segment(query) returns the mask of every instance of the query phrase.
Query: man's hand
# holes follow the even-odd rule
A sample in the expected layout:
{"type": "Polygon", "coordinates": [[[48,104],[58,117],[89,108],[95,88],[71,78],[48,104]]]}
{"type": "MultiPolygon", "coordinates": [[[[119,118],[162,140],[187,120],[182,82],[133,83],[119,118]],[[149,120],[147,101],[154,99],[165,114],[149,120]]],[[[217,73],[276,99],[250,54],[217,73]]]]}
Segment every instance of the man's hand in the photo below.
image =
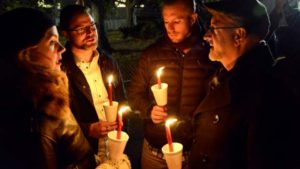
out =
{"type": "Polygon", "coordinates": [[[90,136],[95,138],[99,138],[103,136],[106,136],[108,132],[109,132],[116,129],[117,127],[117,122],[110,122],[103,121],[99,122],[96,122],[91,124],[89,130],[89,134],[90,136]]]}
{"type": "Polygon", "coordinates": [[[167,109],[168,108],[159,106],[154,106],[152,109],[151,114],[151,118],[153,122],[153,123],[157,124],[165,121],[168,115],[167,113],[167,109]]]}

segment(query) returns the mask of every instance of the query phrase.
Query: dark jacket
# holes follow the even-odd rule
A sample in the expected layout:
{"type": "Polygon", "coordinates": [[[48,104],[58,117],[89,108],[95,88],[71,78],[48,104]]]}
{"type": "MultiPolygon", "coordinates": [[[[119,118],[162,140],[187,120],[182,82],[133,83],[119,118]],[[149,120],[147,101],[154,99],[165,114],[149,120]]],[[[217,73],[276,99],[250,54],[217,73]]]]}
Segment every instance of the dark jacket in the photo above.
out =
{"type": "Polygon", "coordinates": [[[60,72],[45,71],[41,69],[36,69],[32,71],[25,72],[25,70],[10,72],[15,76],[6,80],[10,85],[5,89],[12,92],[3,92],[1,99],[3,108],[0,114],[7,113],[2,119],[1,132],[1,158],[4,152],[4,162],[1,162],[0,168],[57,169],[68,169],[73,168],[92,169],[96,166],[93,152],[88,142],[84,136],[78,124],[70,111],[68,97],[67,76],[60,72]],[[2,96],[6,98],[4,102],[2,96]]]}
{"type": "Polygon", "coordinates": [[[207,83],[209,75],[211,75],[214,70],[214,65],[208,60],[208,49],[200,39],[196,36],[191,36],[183,42],[178,44],[174,44],[166,37],[160,40],[148,48],[143,52],[129,86],[128,91],[128,101],[130,106],[133,110],[137,110],[141,112],[141,115],[144,120],[144,135],[148,142],[154,147],[161,149],[162,146],[167,143],[164,127],[164,124],[154,124],[150,118],[150,114],[153,106],[156,104],[151,90],[151,86],[157,83],[156,71],[160,67],[164,66],[165,68],[161,78],[163,83],[168,83],[168,102],[167,106],[169,115],[177,116],[179,122],[171,126],[173,141],[182,143],[187,150],[190,144],[191,120],[192,114],[197,106],[206,94],[207,83]],[[187,48],[192,48],[186,55],[182,51],[187,48]]]}
{"type": "Polygon", "coordinates": [[[87,168],[94,169],[96,166],[95,159],[93,151],[88,142],[84,136],[78,124],[70,111],[64,118],[59,118],[47,115],[42,113],[38,120],[40,123],[38,127],[38,131],[40,135],[41,144],[44,158],[45,168],[50,169],[63,168],[70,169],[68,168],[89,169],[87,168]]]}
{"type": "Polygon", "coordinates": [[[30,115],[33,109],[30,101],[23,96],[20,91],[23,84],[20,79],[20,72],[16,71],[15,67],[4,61],[3,61],[1,57],[0,64],[1,69],[0,74],[1,78],[5,79],[5,83],[0,83],[0,88],[1,92],[0,99],[0,111],[1,115],[0,120],[0,132],[1,136],[0,141],[0,169],[41,169],[42,167],[41,151],[38,145],[38,140],[36,134],[31,132],[31,115],[30,115]]]}
{"type": "MultiPolygon", "coordinates": [[[[66,52],[63,54],[62,67],[66,71],[69,81],[71,108],[73,114],[80,125],[84,133],[96,153],[98,150],[98,139],[89,136],[88,132],[90,124],[99,121],[96,110],[93,103],[93,99],[91,93],[90,88],[86,79],[84,75],[78,67],[76,66],[73,55],[70,49],[67,48],[66,52]]],[[[125,93],[122,79],[120,71],[116,63],[112,59],[112,58],[104,53],[99,52],[100,56],[98,63],[100,67],[103,80],[107,90],[108,86],[107,77],[112,74],[114,78],[113,83],[113,100],[120,102],[125,101],[125,93]]]]}
{"type": "MultiPolygon", "coordinates": [[[[194,139],[191,152],[189,168],[194,169],[198,169],[202,168],[209,169],[239,169],[252,168],[256,169],[263,168],[277,168],[276,162],[284,160],[284,154],[280,153],[284,145],[279,136],[281,132],[278,128],[278,123],[283,122],[278,115],[282,113],[279,107],[282,107],[279,100],[286,99],[282,94],[283,88],[279,87],[279,82],[274,80],[273,75],[274,70],[272,57],[266,44],[261,42],[239,58],[234,68],[228,72],[224,69],[219,70],[217,74],[213,79],[210,86],[210,91],[203,101],[198,107],[194,115],[194,139]]],[[[285,125],[285,122],[280,125],[285,125]]]]}
{"type": "Polygon", "coordinates": [[[41,145],[44,168],[47,169],[79,168],[84,169],[91,168],[89,169],[95,168],[95,160],[93,152],[88,142],[84,136],[78,124],[72,114],[69,106],[68,83],[66,75],[60,72],[47,72],[42,74],[36,73],[25,78],[28,88],[24,93],[32,98],[32,102],[34,106],[34,110],[32,116],[32,130],[37,133],[41,145]]]}

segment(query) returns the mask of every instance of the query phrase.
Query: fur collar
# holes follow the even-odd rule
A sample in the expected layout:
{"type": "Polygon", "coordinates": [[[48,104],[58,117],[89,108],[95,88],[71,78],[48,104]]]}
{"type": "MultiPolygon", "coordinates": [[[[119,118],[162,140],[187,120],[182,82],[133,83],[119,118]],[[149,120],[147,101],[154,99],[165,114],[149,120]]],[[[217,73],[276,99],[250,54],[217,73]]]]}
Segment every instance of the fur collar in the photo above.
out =
{"type": "Polygon", "coordinates": [[[27,97],[33,101],[33,104],[36,111],[37,112],[45,113],[46,115],[57,118],[63,118],[67,117],[70,112],[69,104],[68,81],[66,74],[60,71],[35,68],[27,72],[24,78],[26,84],[24,89],[26,92],[27,97]]]}

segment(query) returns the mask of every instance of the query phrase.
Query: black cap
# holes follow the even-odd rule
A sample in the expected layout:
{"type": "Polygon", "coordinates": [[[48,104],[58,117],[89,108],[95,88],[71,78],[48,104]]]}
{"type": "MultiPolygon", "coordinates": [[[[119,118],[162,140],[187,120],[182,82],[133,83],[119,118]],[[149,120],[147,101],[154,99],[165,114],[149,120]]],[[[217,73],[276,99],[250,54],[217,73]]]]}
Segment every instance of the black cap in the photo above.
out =
{"type": "Polygon", "coordinates": [[[266,8],[262,3],[256,0],[211,0],[207,2],[204,2],[205,6],[212,9],[225,13],[230,14],[237,16],[248,18],[253,18],[251,19],[259,18],[266,14],[267,13],[266,8]]]}
{"type": "Polygon", "coordinates": [[[206,8],[214,10],[226,14],[237,17],[242,18],[243,22],[244,22],[242,26],[243,26],[249,30],[247,31],[254,31],[252,30],[259,27],[256,26],[260,25],[264,25],[259,29],[264,29],[265,34],[267,33],[270,25],[269,17],[266,8],[260,1],[256,0],[203,0],[202,2],[205,6],[206,8]]]}
{"type": "Polygon", "coordinates": [[[0,21],[1,25],[0,27],[1,39],[0,44],[1,58],[10,59],[14,59],[15,55],[21,50],[34,45],[38,44],[45,34],[47,30],[51,27],[55,25],[55,22],[45,13],[39,10],[31,8],[27,8],[21,7],[23,8],[17,8],[0,15],[0,21]]]}

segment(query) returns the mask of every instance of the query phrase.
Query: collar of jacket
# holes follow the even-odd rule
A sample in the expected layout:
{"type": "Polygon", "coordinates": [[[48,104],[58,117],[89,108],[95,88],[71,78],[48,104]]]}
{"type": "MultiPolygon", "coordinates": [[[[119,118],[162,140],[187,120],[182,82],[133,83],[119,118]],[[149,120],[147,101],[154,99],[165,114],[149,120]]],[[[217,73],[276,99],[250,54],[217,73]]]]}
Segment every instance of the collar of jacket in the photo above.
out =
{"type": "Polygon", "coordinates": [[[190,36],[181,42],[177,43],[173,43],[167,35],[164,36],[166,37],[164,37],[167,43],[167,45],[172,47],[173,48],[178,49],[182,51],[185,51],[183,50],[188,49],[196,45],[197,44],[199,44],[199,42],[203,42],[202,36],[200,34],[198,29],[201,29],[196,26],[194,26],[192,30],[192,32],[190,36]]]}
{"type": "MultiPolygon", "coordinates": [[[[70,82],[74,83],[75,86],[84,94],[91,104],[93,104],[93,102],[91,92],[89,88],[88,83],[83,73],[80,69],[76,64],[74,58],[73,59],[73,54],[71,50],[69,45],[66,45],[66,51],[67,52],[63,53],[62,62],[62,70],[65,71],[68,76],[70,82]]],[[[101,60],[99,57],[98,64],[100,64],[100,67],[105,67],[101,65],[105,63],[103,55],[102,56],[99,50],[98,51],[101,56],[101,60]]],[[[104,78],[104,84],[106,84],[106,78],[104,78]]],[[[101,69],[101,70],[103,74],[103,69],[101,69]]]]}
{"type": "MultiPolygon", "coordinates": [[[[62,61],[63,64],[62,69],[67,72],[67,74],[73,73],[78,74],[78,70],[79,72],[80,70],[76,65],[75,61],[73,57],[73,54],[70,48],[70,44],[67,42],[65,46],[66,48],[66,52],[63,54],[62,61]]],[[[107,62],[110,58],[104,52],[97,48],[98,54],[99,52],[99,57],[98,64],[100,65],[102,73],[103,71],[105,72],[107,71],[103,65],[107,64],[107,62]]]]}
{"type": "Polygon", "coordinates": [[[199,114],[199,112],[204,112],[216,109],[217,108],[222,107],[231,103],[232,99],[232,85],[238,86],[242,90],[247,90],[255,85],[259,85],[256,80],[258,79],[262,79],[271,71],[274,61],[267,45],[265,42],[261,42],[250,50],[240,57],[235,66],[232,70],[228,72],[222,67],[215,75],[219,83],[212,89],[197,108],[195,112],[195,115],[199,114]]]}
{"type": "Polygon", "coordinates": [[[196,115],[200,113],[201,112],[205,112],[216,109],[217,108],[222,107],[226,105],[230,104],[231,100],[230,90],[228,78],[224,80],[221,85],[219,85],[208,93],[206,97],[203,100],[197,107],[194,115],[196,115]]]}
{"type": "Polygon", "coordinates": [[[259,72],[270,72],[274,63],[274,59],[269,48],[269,47],[265,41],[260,41],[257,45],[253,46],[250,50],[241,56],[239,58],[233,69],[230,72],[235,75],[238,74],[243,73],[243,76],[248,75],[253,75],[262,74],[259,72]]]}

